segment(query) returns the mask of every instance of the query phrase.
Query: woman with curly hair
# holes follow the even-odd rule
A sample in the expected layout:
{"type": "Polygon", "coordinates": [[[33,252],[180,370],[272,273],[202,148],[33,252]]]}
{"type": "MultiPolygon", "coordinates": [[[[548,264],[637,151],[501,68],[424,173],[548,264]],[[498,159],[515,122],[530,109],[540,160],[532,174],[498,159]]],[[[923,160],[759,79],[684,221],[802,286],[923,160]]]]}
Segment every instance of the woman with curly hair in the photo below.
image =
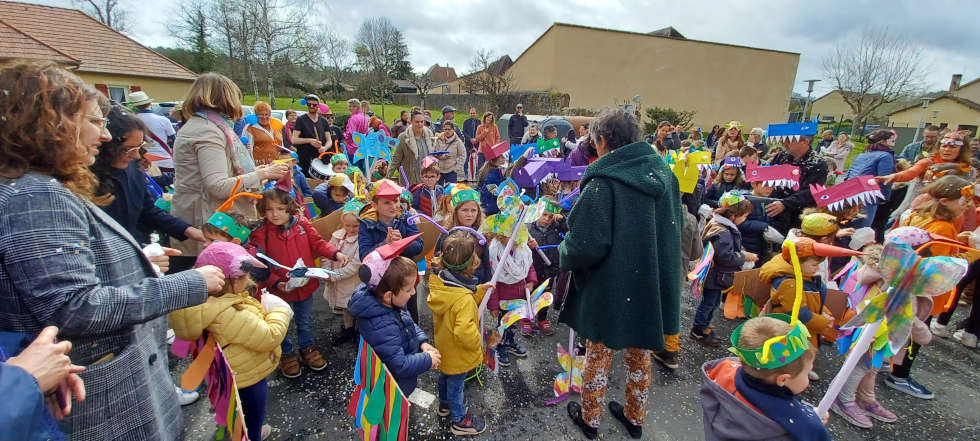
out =
{"type": "MultiPolygon", "coordinates": [[[[181,438],[181,413],[169,372],[162,342],[166,328],[166,313],[205,302],[208,292],[219,292],[224,279],[220,269],[210,266],[161,277],[154,272],[153,263],[166,270],[167,256],[149,260],[129,234],[92,202],[98,183],[90,169],[102,144],[113,139],[106,127],[109,100],[78,77],[52,63],[21,63],[0,67],[0,114],[5,116],[0,128],[0,259],[0,330],[32,340],[47,324],[59,327],[59,338],[72,341],[71,362],[87,367],[80,375],[85,387],[70,389],[71,393],[84,394],[85,401],[57,411],[71,396],[55,405],[55,417],[66,416],[60,427],[73,440],[168,440],[181,438]]],[[[54,396],[55,388],[38,392],[54,396]]]]}

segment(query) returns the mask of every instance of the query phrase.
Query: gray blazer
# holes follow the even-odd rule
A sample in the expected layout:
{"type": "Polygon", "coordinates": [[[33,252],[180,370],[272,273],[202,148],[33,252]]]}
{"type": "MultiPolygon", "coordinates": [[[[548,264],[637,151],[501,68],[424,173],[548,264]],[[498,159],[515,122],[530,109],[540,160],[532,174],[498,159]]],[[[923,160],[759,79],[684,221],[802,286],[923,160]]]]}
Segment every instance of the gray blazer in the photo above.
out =
{"type": "Polygon", "coordinates": [[[61,428],[73,441],[94,440],[172,440],[182,438],[181,413],[168,368],[165,346],[166,314],[174,310],[200,304],[207,298],[205,281],[195,270],[158,278],[133,238],[119,225],[94,204],[81,200],[48,175],[27,174],[17,179],[0,179],[0,330],[26,334],[33,339],[45,325],[60,327],[59,337],[72,341],[71,360],[88,368],[81,375],[87,390],[87,400],[73,405],[71,416],[61,423],[61,428]]]}

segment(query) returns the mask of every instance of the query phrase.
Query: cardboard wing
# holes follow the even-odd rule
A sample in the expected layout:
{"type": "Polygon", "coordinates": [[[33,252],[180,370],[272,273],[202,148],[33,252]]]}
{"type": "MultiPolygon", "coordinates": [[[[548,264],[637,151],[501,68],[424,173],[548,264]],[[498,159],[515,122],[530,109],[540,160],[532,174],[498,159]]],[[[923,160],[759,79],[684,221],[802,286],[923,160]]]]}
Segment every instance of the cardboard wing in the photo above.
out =
{"type": "Polygon", "coordinates": [[[753,270],[739,271],[734,274],[733,292],[747,296],[751,298],[755,304],[761,308],[768,302],[771,295],[770,289],[770,285],[761,281],[760,276],[761,269],[751,269],[753,270]]]}

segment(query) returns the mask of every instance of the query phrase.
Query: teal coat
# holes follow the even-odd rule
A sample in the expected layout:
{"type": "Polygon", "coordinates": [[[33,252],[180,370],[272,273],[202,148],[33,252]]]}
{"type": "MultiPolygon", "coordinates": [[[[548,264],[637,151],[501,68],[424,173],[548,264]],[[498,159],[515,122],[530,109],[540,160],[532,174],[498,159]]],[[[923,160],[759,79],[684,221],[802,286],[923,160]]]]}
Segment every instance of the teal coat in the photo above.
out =
{"type": "Polygon", "coordinates": [[[680,321],[681,239],[683,220],[677,179],[656,151],[647,142],[637,142],[620,148],[601,157],[588,167],[581,183],[581,194],[567,218],[569,231],[559,249],[561,269],[571,271],[573,282],[559,318],[588,340],[601,342],[610,349],[641,348],[663,351],[665,347],[664,335],[678,334],[680,321]]]}

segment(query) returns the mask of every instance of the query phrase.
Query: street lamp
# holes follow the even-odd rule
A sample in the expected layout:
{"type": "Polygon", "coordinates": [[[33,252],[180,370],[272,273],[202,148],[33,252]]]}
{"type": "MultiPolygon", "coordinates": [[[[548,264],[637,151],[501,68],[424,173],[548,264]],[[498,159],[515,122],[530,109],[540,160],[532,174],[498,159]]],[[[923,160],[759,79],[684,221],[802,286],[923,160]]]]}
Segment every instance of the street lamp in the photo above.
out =
{"type": "Polygon", "coordinates": [[[920,112],[920,117],[918,125],[913,138],[913,142],[917,142],[921,131],[924,129],[924,117],[925,109],[927,109],[929,105],[929,100],[930,99],[926,98],[922,100],[922,109],[920,112]]]}
{"type": "Polygon", "coordinates": [[[814,89],[814,83],[822,80],[816,79],[811,79],[803,81],[808,83],[808,87],[807,91],[808,93],[806,102],[803,111],[803,119],[807,121],[808,117],[807,113],[811,103],[811,95],[814,89]]]}

